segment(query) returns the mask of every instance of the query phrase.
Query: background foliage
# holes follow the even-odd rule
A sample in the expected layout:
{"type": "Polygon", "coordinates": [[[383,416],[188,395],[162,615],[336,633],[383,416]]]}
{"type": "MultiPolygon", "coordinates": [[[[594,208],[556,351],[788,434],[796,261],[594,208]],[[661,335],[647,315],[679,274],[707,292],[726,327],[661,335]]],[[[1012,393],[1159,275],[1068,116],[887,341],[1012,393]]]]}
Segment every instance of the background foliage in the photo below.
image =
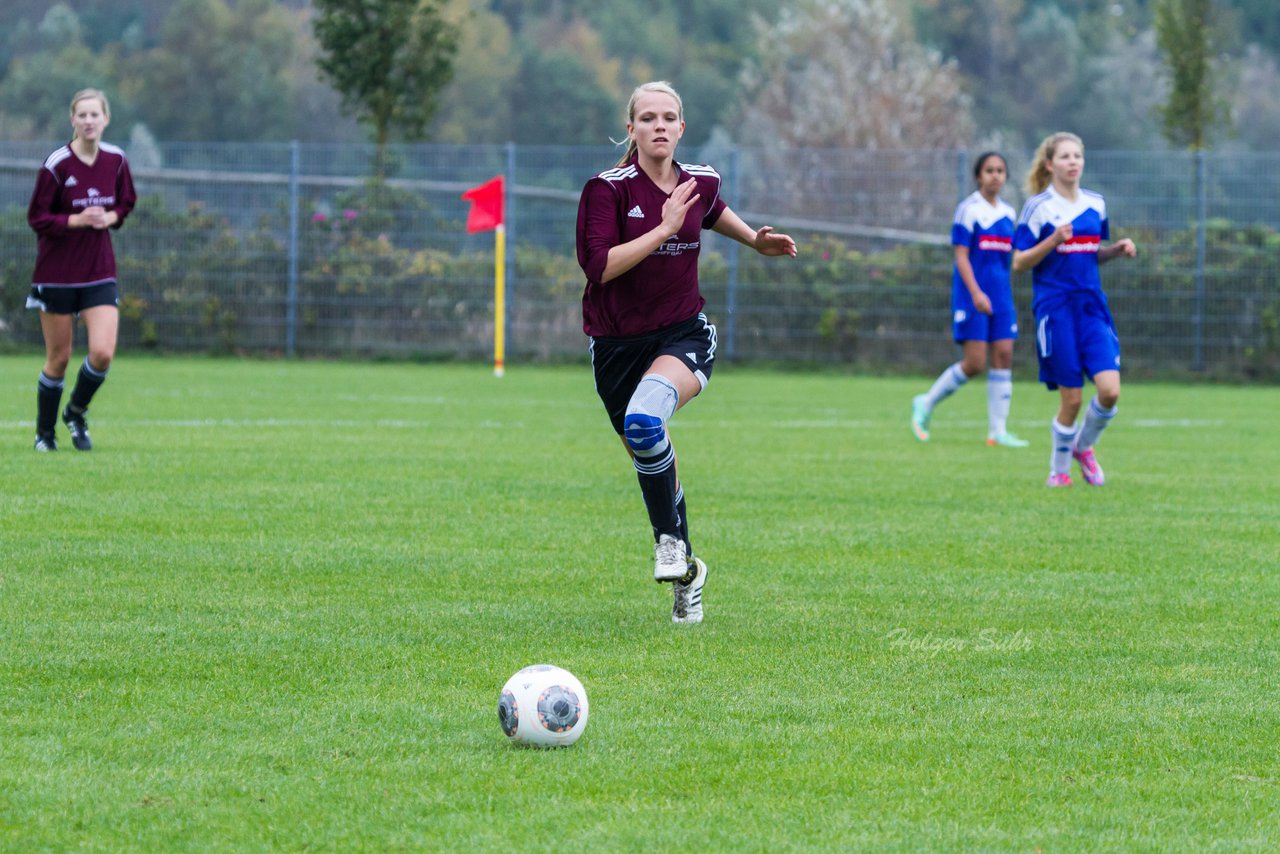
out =
{"type": "MultiPolygon", "coordinates": [[[[932,127],[954,137],[953,144],[1029,148],[1042,134],[1069,124],[1096,149],[1163,148],[1159,110],[1169,90],[1154,34],[1154,0],[995,0],[977,5],[964,0],[802,0],[782,6],[758,0],[660,0],[642,5],[625,0],[448,0],[446,14],[460,29],[454,73],[427,133],[445,143],[601,144],[620,132],[622,104],[634,83],[655,77],[674,80],[685,98],[690,124],[686,141],[698,145],[721,133],[745,145],[760,144],[759,106],[779,92],[800,92],[807,69],[793,37],[804,25],[837,14],[864,27],[856,36],[864,44],[889,44],[893,55],[873,66],[887,92],[911,91],[948,113],[932,127]],[[923,69],[942,67],[934,82],[919,89],[923,69]]],[[[338,95],[318,77],[311,4],[305,0],[30,0],[8,0],[0,41],[0,138],[45,140],[66,136],[65,102],[74,89],[96,84],[114,96],[116,141],[126,140],[138,125],[160,140],[366,142],[368,131],[340,112],[338,95]]],[[[1212,5],[1221,99],[1230,112],[1234,134],[1218,147],[1271,150],[1280,136],[1280,23],[1271,0],[1217,0],[1212,5]]],[[[868,58],[857,51],[820,51],[833,80],[865,74],[868,58]]],[[[836,119],[875,125],[852,97],[838,100],[836,119]]],[[[898,144],[926,145],[907,134],[898,144]]]]}

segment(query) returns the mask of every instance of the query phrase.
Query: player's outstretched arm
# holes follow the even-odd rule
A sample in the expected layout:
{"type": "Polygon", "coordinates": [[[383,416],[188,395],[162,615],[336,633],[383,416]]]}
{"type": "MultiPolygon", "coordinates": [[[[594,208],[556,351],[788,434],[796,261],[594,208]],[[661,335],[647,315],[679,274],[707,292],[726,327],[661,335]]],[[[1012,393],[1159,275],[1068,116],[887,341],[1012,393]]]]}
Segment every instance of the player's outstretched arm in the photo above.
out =
{"type": "Polygon", "coordinates": [[[1124,238],[1114,243],[1099,250],[1098,257],[1099,263],[1105,263],[1116,258],[1131,258],[1136,257],[1137,251],[1136,245],[1130,238],[1124,238]]]}
{"type": "Polygon", "coordinates": [[[713,227],[716,232],[736,240],[766,256],[787,256],[794,257],[798,254],[795,242],[789,235],[774,232],[772,227],[766,226],[754,231],[729,208],[725,208],[713,227]]]}

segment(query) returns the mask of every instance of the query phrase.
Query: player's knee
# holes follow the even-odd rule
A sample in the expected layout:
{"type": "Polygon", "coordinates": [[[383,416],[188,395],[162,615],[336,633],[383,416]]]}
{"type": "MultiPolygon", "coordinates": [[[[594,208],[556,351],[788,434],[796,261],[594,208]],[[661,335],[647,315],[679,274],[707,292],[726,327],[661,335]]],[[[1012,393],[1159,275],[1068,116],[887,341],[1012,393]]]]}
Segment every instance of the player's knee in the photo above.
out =
{"type": "Polygon", "coordinates": [[[630,399],[624,420],[624,439],[637,457],[658,457],[668,452],[670,445],[665,428],[666,422],[674,412],[678,403],[678,392],[670,381],[660,375],[650,374],[643,378],[630,399]]]}
{"type": "Polygon", "coordinates": [[[49,376],[64,376],[70,360],[70,347],[64,349],[60,348],[49,350],[46,358],[49,376]]]}
{"type": "Polygon", "coordinates": [[[666,436],[665,426],[660,418],[644,413],[628,413],[624,420],[624,436],[628,445],[636,456],[643,457],[655,456],[666,450],[669,442],[666,436]]]}
{"type": "Polygon", "coordinates": [[[1120,388],[1118,386],[1111,388],[1102,388],[1098,389],[1097,396],[1099,405],[1106,409],[1112,409],[1117,405],[1120,395],[1120,388]]]}
{"type": "Polygon", "coordinates": [[[96,348],[91,347],[87,355],[87,359],[91,367],[98,372],[104,372],[108,370],[112,362],[114,354],[112,350],[101,348],[96,348]]]}

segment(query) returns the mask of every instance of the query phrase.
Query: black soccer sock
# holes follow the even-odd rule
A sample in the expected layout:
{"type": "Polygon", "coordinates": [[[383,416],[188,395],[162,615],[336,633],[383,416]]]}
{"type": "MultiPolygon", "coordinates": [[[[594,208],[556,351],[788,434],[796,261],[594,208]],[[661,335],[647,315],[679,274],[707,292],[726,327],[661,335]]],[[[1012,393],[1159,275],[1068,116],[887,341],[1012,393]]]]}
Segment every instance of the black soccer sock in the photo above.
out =
{"type": "Polygon", "coordinates": [[[674,536],[682,536],[676,500],[676,491],[677,483],[674,460],[665,469],[652,473],[637,471],[638,479],[656,542],[660,534],[668,534],[674,536]]]}
{"type": "Polygon", "coordinates": [[[679,526],[679,534],[686,544],[687,554],[692,560],[693,552],[692,547],[689,537],[689,529],[687,515],[685,498],[682,485],[678,485],[676,497],[676,503],[675,507],[678,518],[679,526]]]}
{"type": "Polygon", "coordinates": [[[68,405],[74,413],[79,414],[87,410],[93,397],[107,377],[107,370],[99,371],[93,368],[86,357],[80,368],[74,388],[68,405]]]}
{"type": "Polygon", "coordinates": [[[41,372],[38,383],[36,431],[38,435],[48,435],[54,433],[57,416],[64,385],[63,378],[52,378],[41,372]]]}

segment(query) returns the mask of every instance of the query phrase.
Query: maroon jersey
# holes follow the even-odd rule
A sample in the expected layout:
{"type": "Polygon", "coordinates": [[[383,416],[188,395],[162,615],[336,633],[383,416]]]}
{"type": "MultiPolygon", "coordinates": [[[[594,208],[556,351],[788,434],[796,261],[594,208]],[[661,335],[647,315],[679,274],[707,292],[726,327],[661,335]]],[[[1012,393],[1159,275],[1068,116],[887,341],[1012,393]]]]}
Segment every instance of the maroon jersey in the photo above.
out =
{"type": "Polygon", "coordinates": [[[68,217],[92,206],[100,206],[109,211],[114,210],[119,218],[112,228],[118,228],[136,203],[136,194],[123,149],[106,143],[100,143],[97,158],[90,166],[73,153],[69,145],[59,148],[48,157],[39,172],[29,207],[28,222],[37,234],[37,256],[32,285],[46,287],[81,287],[115,282],[117,274],[111,239],[107,230],[91,228],[68,228],[68,217]]]}
{"type": "Polygon", "coordinates": [[[712,228],[726,206],[720,195],[720,176],[711,166],[676,163],[679,183],[694,177],[699,200],[690,208],[680,229],[635,267],[606,283],[601,282],[610,249],[646,234],[661,223],[661,211],[669,195],[654,184],[633,158],[629,164],[603,172],[588,181],[581,195],[577,225],[577,259],[587,278],[583,301],[584,331],[591,336],[620,337],[637,336],[687,320],[696,315],[706,303],[698,288],[697,270],[702,230],[712,228]]]}

